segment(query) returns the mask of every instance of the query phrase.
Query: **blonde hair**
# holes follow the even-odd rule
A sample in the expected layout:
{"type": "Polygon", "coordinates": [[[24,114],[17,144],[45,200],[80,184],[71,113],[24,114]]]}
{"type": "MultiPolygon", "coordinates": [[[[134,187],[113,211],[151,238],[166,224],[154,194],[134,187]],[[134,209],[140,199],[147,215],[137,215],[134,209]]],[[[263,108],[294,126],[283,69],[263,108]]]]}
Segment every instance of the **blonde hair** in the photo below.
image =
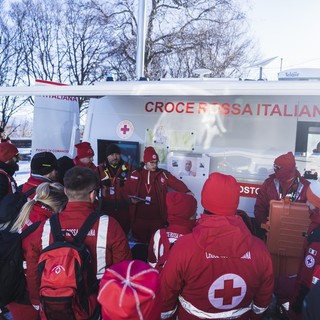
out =
{"type": "Polygon", "coordinates": [[[68,201],[68,199],[64,192],[64,186],[57,182],[52,183],[44,182],[37,187],[35,197],[31,200],[24,204],[15,222],[10,230],[12,232],[18,232],[27,222],[32,211],[34,204],[37,203],[44,206],[49,209],[52,213],[56,213],[60,212],[64,208],[68,201]]]}

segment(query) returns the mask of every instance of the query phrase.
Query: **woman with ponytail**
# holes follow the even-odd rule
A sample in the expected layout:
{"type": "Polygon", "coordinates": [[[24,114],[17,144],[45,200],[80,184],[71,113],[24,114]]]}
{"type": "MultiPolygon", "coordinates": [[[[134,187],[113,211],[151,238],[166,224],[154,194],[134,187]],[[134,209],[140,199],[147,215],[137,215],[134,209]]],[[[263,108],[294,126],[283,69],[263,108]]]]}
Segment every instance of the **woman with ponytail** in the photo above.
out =
{"type": "MultiPolygon", "coordinates": [[[[44,221],[51,217],[52,215],[61,211],[66,206],[68,199],[64,192],[64,188],[60,183],[54,182],[44,182],[37,187],[35,197],[26,203],[23,207],[18,217],[10,231],[13,232],[20,232],[24,230],[29,226],[39,221],[44,221]]],[[[35,320],[39,319],[39,311],[34,308],[30,302],[27,288],[26,287],[25,302],[23,303],[10,303],[7,307],[11,313],[14,320],[35,320]]],[[[32,233],[22,240],[22,246],[25,260],[28,260],[27,255],[33,250],[28,244],[28,239],[32,234],[32,233]]]]}
{"type": "Polygon", "coordinates": [[[65,206],[68,200],[64,192],[64,187],[59,183],[55,182],[51,183],[47,182],[44,182],[37,187],[35,197],[24,205],[16,221],[10,230],[13,232],[17,232],[22,229],[22,231],[32,224],[38,221],[42,221],[48,219],[53,213],[57,213],[61,211],[65,206]]]}

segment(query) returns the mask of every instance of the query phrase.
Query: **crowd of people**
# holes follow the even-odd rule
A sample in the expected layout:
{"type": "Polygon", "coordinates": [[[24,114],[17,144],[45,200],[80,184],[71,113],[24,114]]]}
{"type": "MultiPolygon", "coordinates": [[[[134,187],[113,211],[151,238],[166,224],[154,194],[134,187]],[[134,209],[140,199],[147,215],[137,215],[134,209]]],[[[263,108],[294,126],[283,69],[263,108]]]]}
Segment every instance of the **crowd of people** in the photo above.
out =
{"type": "MultiPolygon", "coordinates": [[[[11,142],[1,142],[0,147],[0,199],[19,190],[32,192],[16,219],[11,223],[0,225],[0,230],[9,229],[12,233],[21,232],[36,223],[40,225],[21,242],[26,266],[26,299],[22,301],[13,301],[1,309],[15,320],[58,319],[112,319],[179,319],[262,319],[271,304],[274,291],[274,276],[271,257],[265,243],[267,235],[260,226],[267,222],[270,200],[279,200],[289,197],[292,202],[307,202],[310,207],[310,233],[318,227],[320,222],[320,184],[311,184],[297,172],[294,156],[291,152],[280,156],[274,160],[274,172],[263,184],[258,193],[254,211],[256,227],[252,227],[250,218],[238,208],[241,188],[233,176],[215,172],[210,174],[201,191],[202,214],[196,219],[197,201],[188,186],[166,170],[159,168],[159,156],[153,147],[145,148],[141,165],[135,170],[121,158],[121,148],[114,144],[107,146],[104,162],[97,165],[93,164],[94,151],[89,142],[82,142],[76,145],[77,154],[74,159],[63,157],[58,159],[50,152],[41,152],[34,155],[30,165],[30,177],[21,187],[16,185],[14,174],[18,169],[19,155],[18,150],[11,142]],[[92,267],[98,285],[90,294],[86,315],[68,313],[66,304],[54,305],[45,299],[39,264],[44,251],[57,241],[52,217],[56,217],[60,227],[60,236],[67,242],[72,242],[93,213],[98,215],[82,241],[90,253],[92,267]],[[138,244],[139,256],[130,243],[138,244]],[[58,318],[53,318],[57,308],[60,313],[58,318]]],[[[291,311],[298,317],[307,314],[306,319],[314,319],[317,284],[313,289],[304,290],[300,309],[291,311]]],[[[299,295],[302,276],[297,281],[295,300],[299,295]]],[[[186,171],[190,172],[191,164],[186,162],[186,171]]],[[[62,264],[55,272],[60,273],[62,264]]]]}

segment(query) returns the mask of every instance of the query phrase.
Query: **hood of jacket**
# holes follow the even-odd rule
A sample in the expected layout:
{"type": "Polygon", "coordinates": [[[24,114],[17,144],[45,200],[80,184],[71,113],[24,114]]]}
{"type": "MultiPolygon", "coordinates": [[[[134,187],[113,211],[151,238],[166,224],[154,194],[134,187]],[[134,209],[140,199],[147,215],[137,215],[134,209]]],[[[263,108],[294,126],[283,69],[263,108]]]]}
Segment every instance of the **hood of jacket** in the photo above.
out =
{"type": "Polygon", "coordinates": [[[246,254],[251,247],[252,243],[253,237],[249,230],[240,216],[224,216],[208,214],[202,214],[197,225],[193,230],[194,240],[201,249],[213,255],[239,258],[246,254]]]}

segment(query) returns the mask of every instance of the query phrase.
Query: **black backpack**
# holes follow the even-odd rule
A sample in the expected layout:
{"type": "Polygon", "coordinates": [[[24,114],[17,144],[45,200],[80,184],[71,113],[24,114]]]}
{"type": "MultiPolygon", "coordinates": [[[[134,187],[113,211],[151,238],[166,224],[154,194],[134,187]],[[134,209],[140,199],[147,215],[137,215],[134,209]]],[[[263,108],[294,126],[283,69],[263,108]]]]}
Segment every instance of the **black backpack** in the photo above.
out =
{"type": "Polygon", "coordinates": [[[40,255],[38,265],[38,270],[40,277],[40,295],[41,309],[47,320],[53,320],[90,319],[98,309],[98,305],[93,306],[92,301],[96,301],[96,297],[98,290],[98,281],[92,266],[91,256],[89,251],[84,243],[85,238],[95,223],[102,215],[98,212],[93,212],[87,219],[79,230],[77,234],[73,235],[67,231],[62,231],[59,219],[59,214],[53,215],[50,219],[51,232],[53,239],[53,243],[43,249],[40,255]],[[65,239],[65,233],[69,233],[73,238],[72,242],[65,239]]]}
{"type": "Polygon", "coordinates": [[[12,302],[27,302],[28,298],[26,290],[26,281],[23,266],[24,256],[23,258],[22,244],[22,240],[34,231],[38,227],[41,222],[40,221],[31,225],[20,234],[16,232],[12,233],[6,229],[0,231],[0,307],[1,308],[12,302]]]}
{"type": "Polygon", "coordinates": [[[28,201],[28,197],[36,191],[37,185],[29,190],[23,193],[22,191],[18,190],[14,193],[10,193],[6,195],[1,199],[0,204],[0,224],[11,222],[9,227],[8,228],[8,229],[13,225],[15,220],[18,216],[24,204],[28,201]]]}

